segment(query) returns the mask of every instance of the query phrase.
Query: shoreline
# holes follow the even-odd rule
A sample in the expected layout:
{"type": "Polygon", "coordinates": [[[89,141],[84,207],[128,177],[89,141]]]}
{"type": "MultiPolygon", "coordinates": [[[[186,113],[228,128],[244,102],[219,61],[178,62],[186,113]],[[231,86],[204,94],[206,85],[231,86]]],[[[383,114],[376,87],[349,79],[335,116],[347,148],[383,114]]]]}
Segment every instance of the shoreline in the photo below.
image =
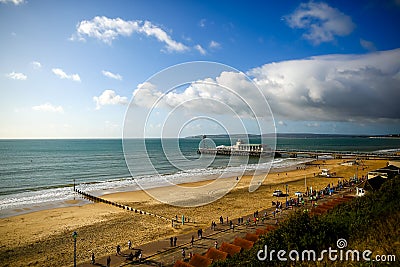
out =
{"type": "MultiPolygon", "coordinates": [[[[5,209],[0,212],[0,219],[27,214],[34,212],[42,211],[60,208],[80,206],[90,204],[91,202],[75,194],[71,186],[66,186],[63,188],[70,188],[71,195],[67,199],[57,200],[54,202],[46,202],[29,204],[25,204],[19,207],[5,209]]],[[[311,158],[283,158],[286,160],[294,161],[287,166],[278,166],[274,168],[272,162],[269,170],[263,169],[259,170],[258,176],[270,173],[284,172],[294,170],[298,165],[303,165],[307,162],[315,161],[317,159],[311,158]]],[[[110,194],[144,190],[135,181],[132,185],[113,185],[115,186],[108,189],[103,189],[89,190],[88,192],[95,196],[99,197],[110,194]]],[[[212,174],[201,176],[191,176],[192,180],[188,182],[177,183],[178,186],[184,184],[202,182],[206,181],[208,183],[219,178],[224,179],[228,179],[235,177],[235,173],[229,173],[227,176],[225,172],[221,174],[212,174]]],[[[92,183],[87,183],[77,184],[77,189],[80,186],[85,186],[95,184],[113,183],[118,184],[120,180],[131,181],[135,178],[124,178],[104,182],[92,183]]],[[[145,190],[150,190],[156,188],[162,188],[171,186],[172,185],[160,184],[145,190]]],[[[246,170],[240,175],[248,176],[254,174],[255,170],[246,170]]],[[[82,190],[86,192],[85,189],[82,190]]]]}
{"type": "MultiPolygon", "coordinates": [[[[292,198],[296,191],[304,191],[306,185],[321,189],[329,183],[336,183],[341,179],[348,179],[355,174],[356,166],[340,166],[341,160],[330,160],[320,161],[322,167],[331,169],[343,178],[322,178],[312,176],[319,171],[318,165],[312,165],[305,168],[268,174],[261,187],[253,193],[247,192],[251,176],[243,176],[233,190],[223,197],[205,206],[185,208],[164,204],[152,198],[145,191],[137,191],[106,194],[102,198],[120,203],[169,218],[184,215],[197,223],[171,228],[171,223],[153,216],[142,215],[111,206],[103,203],[92,203],[82,206],[51,209],[0,219],[0,233],[4,237],[0,242],[0,255],[8,255],[7,259],[11,265],[24,265],[51,266],[51,262],[62,259],[66,266],[70,266],[71,240],[71,233],[77,230],[79,238],[79,245],[78,262],[87,261],[92,251],[98,257],[115,252],[115,247],[118,243],[124,247],[129,238],[135,246],[179,234],[192,232],[199,228],[209,227],[210,221],[216,221],[220,216],[232,218],[237,218],[271,206],[271,201],[275,201],[277,197],[272,197],[272,192],[276,189],[285,190],[285,184],[289,184],[289,194],[292,198]],[[305,186],[304,175],[307,177],[305,186]],[[52,248],[57,246],[57,252],[52,248]]],[[[359,178],[369,170],[385,166],[386,160],[370,160],[364,162],[365,166],[358,168],[359,178]]],[[[165,194],[170,194],[174,189],[159,188],[153,189],[165,194]]],[[[184,184],[186,186],[199,186],[207,182],[200,182],[184,184]]]]}

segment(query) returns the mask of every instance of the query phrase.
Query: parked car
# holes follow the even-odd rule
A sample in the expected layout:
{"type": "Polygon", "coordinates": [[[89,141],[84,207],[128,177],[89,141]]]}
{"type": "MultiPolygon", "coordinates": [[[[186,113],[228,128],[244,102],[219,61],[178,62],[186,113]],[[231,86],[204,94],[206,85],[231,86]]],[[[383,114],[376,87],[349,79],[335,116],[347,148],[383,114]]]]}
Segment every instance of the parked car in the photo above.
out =
{"type": "Polygon", "coordinates": [[[293,193],[296,195],[294,196],[301,197],[302,197],[302,192],[296,191],[298,192],[293,193]]]}
{"type": "Polygon", "coordinates": [[[280,190],[275,190],[272,195],[275,196],[279,197],[280,196],[284,193],[280,190]]]}

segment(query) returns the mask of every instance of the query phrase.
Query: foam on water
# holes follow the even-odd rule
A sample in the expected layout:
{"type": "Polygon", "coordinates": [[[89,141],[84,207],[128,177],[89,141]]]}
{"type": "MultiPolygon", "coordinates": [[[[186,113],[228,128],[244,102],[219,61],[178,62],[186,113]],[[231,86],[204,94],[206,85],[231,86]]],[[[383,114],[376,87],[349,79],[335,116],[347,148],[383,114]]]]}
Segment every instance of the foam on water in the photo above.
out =
{"type": "MultiPolygon", "coordinates": [[[[191,169],[187,171],[182,171],[171,174],[161,175],[148,175],[116,179],[112,179],[105,181],[95,181],[87,183],[82,183],[76,186],[79,189],[97,196],[118,192],[131,191],[139,190],[143,188],[151,188],[167,186],[173,184],[201,181],[218,178],[228,178],[243,174],[245,172],[257,171],[258,173],[267,172],[270,167],[271,162],[267,162],[259,164],[250,164],[237,166],[200,169],[191,169]]],[[[0,217],[4,217],[29,212],[33,206],[34,210],[38,210],[63,206],[68,206],[67,201],[78,197],[73,191],[73,186],[67,186],[65,187],[25,192],[0,196],[0,217]]],[[[277,169],[288,168],[311,161],[313,159],[300,159],[283,158],[273,160],[272,164],[272,168],[277,169]]]]}
{"type": "Polygon", "coordinates": [[[392,149],[385,149],[374,151],[377,153],[385,153],[390,154],[400,152],[400,148],[396,148],[392,149]]]}
{"type": "Polygon", "coordinates": [[[49,189],[37,191],[24,192],[10,195],[4,195],[0,196],[0,218],[12,216],[40,210],[62,207],[81,205],[88,203],[88,201],[81,199],[75,194],[73,192],[72,187],[62,187],[64,188],[49,189]],[[74,204],[67,201],[76,199],[77,198],[80,200],[74,204]]]}

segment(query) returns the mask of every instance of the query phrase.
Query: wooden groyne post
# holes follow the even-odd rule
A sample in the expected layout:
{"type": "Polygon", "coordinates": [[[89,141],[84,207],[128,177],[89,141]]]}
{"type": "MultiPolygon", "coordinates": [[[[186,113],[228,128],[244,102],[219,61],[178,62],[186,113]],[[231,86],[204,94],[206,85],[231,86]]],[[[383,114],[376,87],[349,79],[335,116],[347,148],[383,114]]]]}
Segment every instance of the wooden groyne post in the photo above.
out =
{"type": "Polygon", "coordinates": [[[74,192],[78,193],[80,195],[84,198],[89,200],[89,201],[107,204],[110,205],[129,211],[133,211],[136,213],[140,214],[153,216],[158,218],[163,219],[169,222],[172,220],[160,215],[154,214],[152,213],[137,209],[115,202],[104,199],[100,197],[95,196],[80,190],[75,187],[75,179],[74,181],[74,192]]]}

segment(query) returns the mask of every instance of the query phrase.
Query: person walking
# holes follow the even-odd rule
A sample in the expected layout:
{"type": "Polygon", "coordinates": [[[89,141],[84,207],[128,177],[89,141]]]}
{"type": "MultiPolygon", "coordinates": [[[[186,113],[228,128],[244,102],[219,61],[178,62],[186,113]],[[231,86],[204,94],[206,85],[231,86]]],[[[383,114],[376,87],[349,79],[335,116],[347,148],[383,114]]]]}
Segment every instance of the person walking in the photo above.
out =
{"type": "Polygon", "coordinates": [[[107,267],[110,267],[111,262],[111,258],[109,255],[107,258],[107,267]]]}
{"type": "Polygon", "coordinates": [[[142,257],[142,250],[139,250],[138,260],[140,264],[142,257]]]}
{"type": "Polygon", "coordinates": [[[174,240],[174,246],[176,246],[177,242],[177,237],[175,235],[174,240]]]}
{"type": "Polygon", "coordinates": [[[216,249],[218,249],[218,241],[216,239],[214,243],[216,249]]]}
{"type": "Polygon", "coordinates": [[[121,251],[121,249],[120,245],[117,245],[116,251],[116,255],[120,255],[121,251]]]}
{"type": "Polygon", "coordinates": [[[170,245],[172,248],[173,244],[173,237],[171,235],[170,240],[170,245]]]}
{"type": "Polygon", "coordinates": [[[191,247],[193,247],[194,243],[194,236],[192,234],[191,241],[191,247]]]}
{"type": "Polygon", "coordinates": [[[131,246],[132,244],[130,239],[128,242],[128,249],[131,250],[131,246]]]}
{"type": "Polygon", "coordinates": [[[185,252],[185,248],[182,248],[182,257],[183,261],[185,261],[185,257],[186,253],[185,252]]]}
{"type": "Polygon", "coordinates": [[[93,264],[94,266],[95,262],[95,257],[94,252],[92,252],[91,259],[91,264],[93,264]]]}

